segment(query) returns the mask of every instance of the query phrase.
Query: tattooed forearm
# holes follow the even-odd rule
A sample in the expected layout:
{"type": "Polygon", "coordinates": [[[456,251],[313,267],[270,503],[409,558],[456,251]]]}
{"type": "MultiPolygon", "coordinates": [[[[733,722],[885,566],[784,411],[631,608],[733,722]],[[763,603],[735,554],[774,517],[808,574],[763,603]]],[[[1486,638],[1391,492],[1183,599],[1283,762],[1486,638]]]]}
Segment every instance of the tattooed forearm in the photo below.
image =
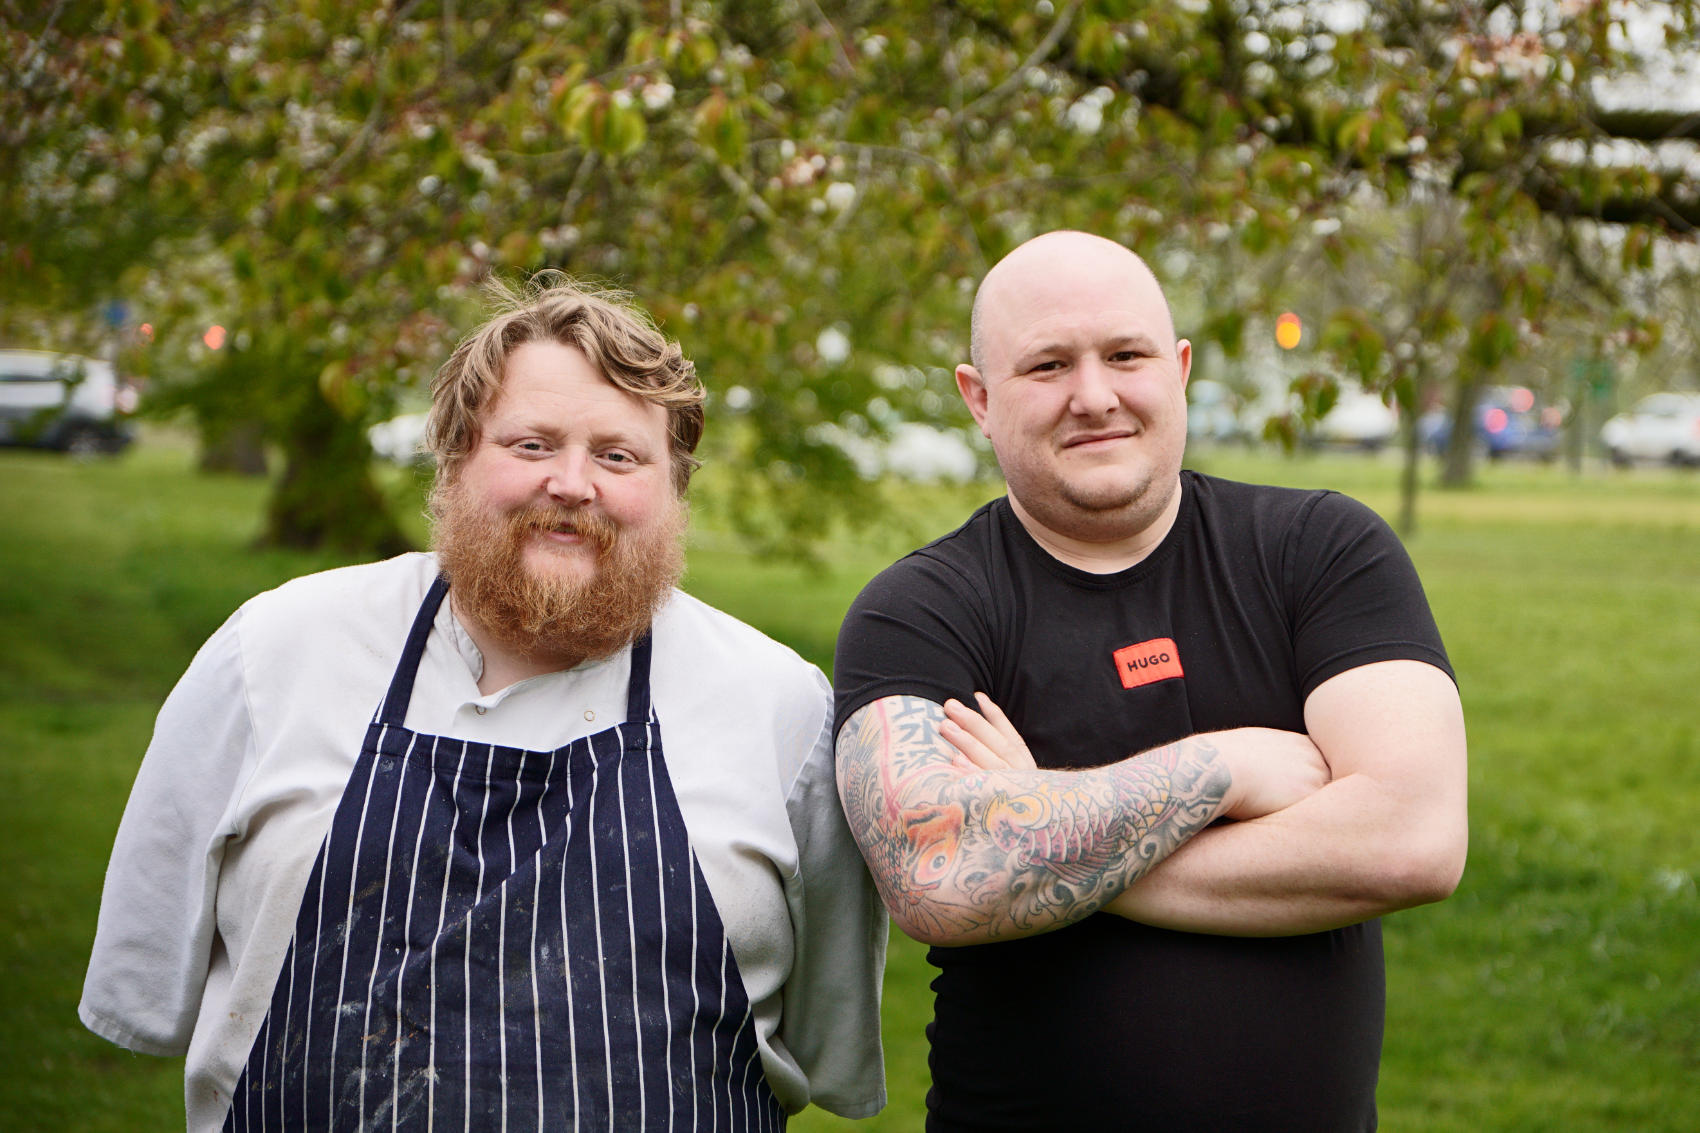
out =
{"type": "Polygon", "coordinates": [[[1219,814],[1230,776],[1211,744],[1196,737],[1102,768],[1083,771],[963,771],[936,730],[945,718],[939,705],[916,696],[888,697],[862,708],[845,725],[838,738],[838,777],[846,815],[894,920],[911,936],[932,943],[964,943],[1026,935],[1069,924],[1095,912],[1219,814]]]}

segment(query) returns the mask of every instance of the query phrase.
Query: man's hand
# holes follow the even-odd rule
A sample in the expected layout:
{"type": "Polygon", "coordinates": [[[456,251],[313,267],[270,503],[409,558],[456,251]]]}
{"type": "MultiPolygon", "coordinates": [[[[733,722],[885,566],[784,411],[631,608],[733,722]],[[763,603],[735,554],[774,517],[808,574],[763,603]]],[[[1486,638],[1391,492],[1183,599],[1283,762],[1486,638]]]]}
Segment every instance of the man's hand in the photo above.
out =
{"type": "Polygon", "coordinates": [[[1191,737],[1104,767],[1067,771],[1033,769],[1031,756],[1001,712],[988,719],[965,709],[958,711],[959,740],[995,769],[984,769],[942,736],[948,721],[942,705],[913,695],[891,695],[862,706],[841,727],[836,742],[838,783],[847,821],[896,924],[914,939],[937,945],[958,945],[1023,936],[1058,928],[1090,915],[1222,813],[1230,775],[1215,746],[1204,737],[1191,737]]]}
{"type": "MultiPolygon", "coordinates": [[[[1321,788],[1331,779],[1328,764],[1315,744],[1305,734],[1248,726],[1208,734],[1207,738],[1221,753],[1232,776],[1221,816],[1241,820],[1258,818],[1290,806],[1321,788]]],[[[947,700],[943,705],[946,721],[939,729],[939,736],[957,750],[958,767],[990,771],[1035,769],[1036,764],[1025,742],[1003,711],[985,693],[975,692],[978,711],[957,700],[947,700]]]]}
{"type": "Polygon", "coordinates": [[[1240,820],[1255,819],[1285,809],[1316,792],[1331,780],[1330,768],[1319,748],[1305,734],[1261,727],[1242,727],[1208,734],[1222,752],[1230,768],[1232,783],[1225,801],[1224,817],[1240,820]]]}
{"type": "Polygon", "coordinates": [[[1313,691],[1305,706],[1306,728],[1326,754],[1333,776],[1328,784],[1294,804],[1253,821],[1222,825],[1205,832],[1106,906],[1106,910],[1159,928],[1242,936],[1279,936],[1323,931],[1446,897],[1458,883],[1467,847],[1465,727],[1456,687],[1445,671],[1416,660],[1396,660],[1365,665],[1332,678],[1313,691]]]}
{"type": "Polygon", "coordinates": [[[956,749],[959,755],[955,762],[966,770],[1034,770],[1037,766],[1025,742],[1000,708],[984,693],[976,692],[974,696],[979,707],[978,712],[952,697],[943,704],[946,721],[939,728],[940,737],[956,749]]]}

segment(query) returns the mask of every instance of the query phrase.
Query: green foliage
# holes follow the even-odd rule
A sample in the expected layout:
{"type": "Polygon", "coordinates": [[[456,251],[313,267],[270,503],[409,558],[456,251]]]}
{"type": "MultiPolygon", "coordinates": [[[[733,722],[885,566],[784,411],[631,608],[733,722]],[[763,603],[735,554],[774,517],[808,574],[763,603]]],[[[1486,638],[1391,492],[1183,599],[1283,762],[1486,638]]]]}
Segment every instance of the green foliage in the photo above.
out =
{"type": "MultiPolygon", "coordinates": [[[[1345,362],[1353,375],[1366,386],[1374,386],[1379,378],[1386,348],[1385,338],[1368,313],[1359,307],[1340,307],[1330,316],[1321,335],[1323,346],[1345,362]]],[[[1327,407],[1319,407],[1324,414],[1327,407]]]]}
{"type": "MultiPolygon", "coordinates": [[[[1680,172],[1567,158],[1554,137],[1590,138],[1604,120],[1591,104],[1595,80],[1630,68],[1616,8],[1550,4],[1521,14],[1470,4],[1373,6],[1356,28],[1331,27],[1317,7],[1279,1],[1179,6],[1128,0],[1056,3],[622,5],[303,3],[264,13],[234,0],[129,4],[68,0],[3,25],[14,67],[0,87],[0,331],[122,296],[156,326],[155,346],[126,357],[151,378],[158,404],[185,407],[210,434],[232,415],[246,418],[291,459],[324,415],[307,389],[316,385],[347,438],[316,456],[350,462],[337,479],[357,484],[362,428],[418,397],[425,377],[476,319],[476,282],[551,266],[630,287],[708,373],[748,392],[752,408],[736,422],[711,418],[710,452],[752,463],[784,546],[818,533],[821,513],[852,513],[867,496],[821,426],[848,428],[879,397],[895,418],[958,422],[945,388],[890,390],[879,376],[891,367],[948,367],[962,355],[972,284],[996,256],[1040,229],[1074,225],[1123,239],[1155,258],[1180,249],[1198,259],[1240,251],[1279,264],[1320,217],[1436,187],[1464,203],[1454,261],[1493,278],[1548,215],[1637,224],[1619,257],[1626,270],[1647,270],[1658,236],[1700,223],[1680,172]],[[241,374],[196,345],[215,318],[246,343],[241,374]],[[847,365],[824,364],[813,345],[831,327],[854,344],[847,365]],[[809,476],[808,498],[786,485],[809,476]]],[[[1350,372],[1382,373],[1371,334],[1350,340],[1350,372]]],[[[1669,6],[1678,43],[1693,35],[1691,0],[1669,6]]],[[[282,497],[272,511],[303,533],[316,522],[282,497]]],[[[1515,352],[1483,338],[1484,366],[1515,352]]]]}

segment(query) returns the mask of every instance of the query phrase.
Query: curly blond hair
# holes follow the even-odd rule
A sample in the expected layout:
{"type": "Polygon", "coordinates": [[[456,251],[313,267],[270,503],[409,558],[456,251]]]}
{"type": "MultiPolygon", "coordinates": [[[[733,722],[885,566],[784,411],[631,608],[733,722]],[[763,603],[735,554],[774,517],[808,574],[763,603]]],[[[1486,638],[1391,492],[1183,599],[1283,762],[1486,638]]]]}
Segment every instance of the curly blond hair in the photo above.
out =
{"type": "Polygon", "coordinates": [[[693,455],[703,433],[705,393],[694,366],[626,291],[591,287],[555,270],[536,273],[521,289],[496,278],[486,284],[497,313],[460,342],[433,379],[424,446],[435,457],[437,487],[452,484],[479,439],[482,416],[500,392],[508,356],[522,344],[541,341],[577,347],[613,385],[664,408],[668,413],[672,481],[676,492],[682,496],[699,461],[693,455]]]}

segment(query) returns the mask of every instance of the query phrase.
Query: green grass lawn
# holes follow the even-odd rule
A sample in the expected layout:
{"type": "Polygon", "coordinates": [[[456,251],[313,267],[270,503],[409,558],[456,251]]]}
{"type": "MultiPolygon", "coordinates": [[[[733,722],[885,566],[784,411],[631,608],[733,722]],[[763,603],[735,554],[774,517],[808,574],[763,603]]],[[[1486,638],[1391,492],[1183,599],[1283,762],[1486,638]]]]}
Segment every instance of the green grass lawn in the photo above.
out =
{"type": "MultiPolygon", "coordinates": [[[[1472,842],[1469,870],[1452,901],[1388,918],[1389,1014],[1381,1096],[1384,1128],[1395,1131],[1562,1130],[1684,1131],[1700,1128],[1700,851],[1692,817],[1700,807],[1700,477],[1655,470],[1573,477],[1558,467],[1489,467],[1475,490],[1424,495],[1419,532],[1409,540],[1461,680],[1471,738],[1472,842]]],[[[185,451],[147,444],[118,460],[79,465],[48,454],[0,452],[7,489],[0,501],[0,739],[0,965],[10,984],[0,1023],[0,1126],[10,1130],[149,1130],[181,1128],[181,1062],[132,1056],[84,1033],[74,1013],[110,840],[159,703],[202,639],[247,595],[336,559],[251,551],[264,485],[191,476],[185,451]]],[[[725,536],[705,530],[694,540],[687,588],[829,665],[838,619],[862,582],[899,551],[901,539],[886,530],[848,533],[818,570],[754,561],[725,536]]],[[[929,975],[921,949],[896,937],[887,972],[885,1015],[891,1106],[876,1120],[850,1124],[810,1110],[792,1129],[921,1129],[929,975]]],[[[1334,455],[1293,460],[1234,451],[1200,454],[1202,468],[1237,478],[1339,487],[1391,515],[1398,470],[1387,461],[1334,455]]],[[[944,530],[993,490],[890,489],[889,498],[910,517],[905,538],[944,530]]]]}

